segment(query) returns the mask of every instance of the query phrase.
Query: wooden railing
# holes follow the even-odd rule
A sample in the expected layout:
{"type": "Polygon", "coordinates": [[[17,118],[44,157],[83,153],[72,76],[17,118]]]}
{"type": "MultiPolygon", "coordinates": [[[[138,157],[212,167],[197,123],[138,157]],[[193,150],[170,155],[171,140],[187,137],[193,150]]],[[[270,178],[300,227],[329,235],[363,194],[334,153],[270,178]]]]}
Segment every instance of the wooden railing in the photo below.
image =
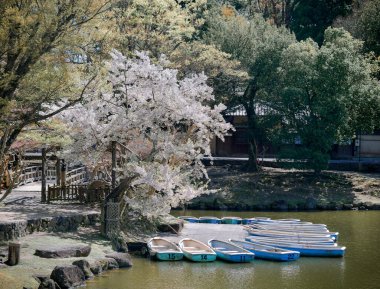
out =
{"type": "Polygon", "coordinates": [[[87,175],[85,167],[80,167],[67,172],[66,177],[66,184],[68,185],[72,185],[82,183],[85,181],[87,175]]]}
{"type": "Polygon", "coordinates": [[[18,184],[21,185],[41,180],[42,173],[41,168],[40,166],[31,166],[23,169],[21,174],[20,175],[18,180],[18,184]]]}
{"type": "Polygon", "coordinates": [[[71,202],[88,203],[95,203],[102,202],[106,195],[110,194],[110,187],[98,188],[88,188],[87,185],[67,185],[65,186],[48,186],[48,191],[47,202],[49,203],[55,201],[71,202]]]}

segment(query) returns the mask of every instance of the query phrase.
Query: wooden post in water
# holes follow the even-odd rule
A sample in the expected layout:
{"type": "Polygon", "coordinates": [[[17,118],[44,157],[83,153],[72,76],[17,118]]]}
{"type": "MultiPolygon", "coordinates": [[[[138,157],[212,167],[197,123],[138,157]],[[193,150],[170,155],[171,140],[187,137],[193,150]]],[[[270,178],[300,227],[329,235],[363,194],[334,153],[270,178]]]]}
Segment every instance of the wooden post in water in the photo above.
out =
{"type": "Polygon", "coordinates": [[[47,201],[46,194],[46,149],[44,148],[42,148],[42,166],[41,183],[41,202],[44,203],[47,201]]]}
{"type": "Polygon", "coordinates": [[[9,242],[8,253],[8,259],[7,263],[9,266],[13,266],[18,264],[20,259],[20,243],[12,242],[10,244],[9,242]]]}

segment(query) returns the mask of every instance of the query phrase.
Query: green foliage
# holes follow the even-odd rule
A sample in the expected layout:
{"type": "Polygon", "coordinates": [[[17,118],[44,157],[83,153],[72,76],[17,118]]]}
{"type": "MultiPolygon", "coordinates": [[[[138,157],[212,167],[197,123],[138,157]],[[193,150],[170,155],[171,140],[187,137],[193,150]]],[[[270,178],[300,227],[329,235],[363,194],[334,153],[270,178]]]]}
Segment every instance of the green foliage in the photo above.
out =
{"type": "Polygon", "coordinates": [[[285,148],[294,143],[295,137],[300,137],[302,144],[302,149],[295,147],[291,150],[283,151],[284,157],[302,160],[307,167],[319,171],[327,166],[328,154],[334,141],[353,138],[356,129],[360,128],[371,132],[379,123],[378,114],[380,110],[379,102],[380,85],[372,76],[373,62],[361,54],[362,43],[352,38],[350,34],[342,29],[326,29],[324,44],[319,48],[318,44],[309,39],[291,45],[283,52],[280,71],[281,91],[280,89],[281,103],[278,108],[283,114],[283,125],[276,141],[289,144],[285,148]]]}
{"type": "Polygon", "coordinates": [[[380,0],[372,0],[374,1],[369,1],[364,5],[364,9],[361,13],[358,25],[359,36],[365,41],[365,48],[369,51],[375,51],[376,55],[380,56],[380,0]]]}
{"type": "MultiPolygon", "coordinates": [[[[275,111],[272,109],[274,104],[273,99],[277,85],[277,69],[279,65],[282,51],[295,41],[294,36],[283,27],[278,28],[264,20],[261,16],[257,15],[253,18],[249,20],[242,16],[237,15],[229,16],[224,16],[214,12],[208,21],[208,29],[205,39],[207,42],[215,45],[221,50],[232,55],[234,59],[239,60],[249,77],[245,79],[241,79],[230,93],[227,103],[230,106],[240,105],[244,107],[247,114],[248,122],[248,131],[250,166],[249,170],[257,170],[256,158],[257,156],[257,144],[259,140],[264,138],[269,128],[273,126],[273,119],[270,115],[275,111]],[[257,114],[257,110],[264,110],[267,116],[266,118],[261,117],[257,114]]],[[[272,117],[279,118],[276,114],[272,117]]]]}
{"type": "Polygon", "coordinates": [[[325,29],[331,25],[336,17],[343,15],[345,15],[351,11],[352,0],[294,0],[292,5],[290,28],[296,35],[298,40],[304,40],[310,37],[320,45],[323,43],[323,37],[325,29]]]}

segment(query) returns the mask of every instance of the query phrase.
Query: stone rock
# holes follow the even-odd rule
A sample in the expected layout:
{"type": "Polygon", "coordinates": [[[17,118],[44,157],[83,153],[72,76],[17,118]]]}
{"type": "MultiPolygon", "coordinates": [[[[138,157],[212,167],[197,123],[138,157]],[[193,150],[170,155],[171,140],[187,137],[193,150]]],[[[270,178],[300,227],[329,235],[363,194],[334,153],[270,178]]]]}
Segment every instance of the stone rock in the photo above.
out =
{"type": "Polygon", "coordinates": [[[119,268],[119,265],[115,259],[111,258],[106,258],[108,262],[108,268],[106,269],[110,270],[117,269],[119,268]]]}
{"type": "Polygon", "coordinates": [[[0,270],[3,269],[7,268],[8,266],[6,264],[2,263],[0,263],[0,270]]]}
{"type": "Polygon", "coordinates": [[[57,287],[55,281],[49,278],[47,278],[41,282],[38,288],[39,289],[55,289],[59,288],[58,285],[57,287]]]}
{"type": "Polygon", "coordinates": [[[108,262],[109,264],[108,258],[105,258],[97,260],[101,265],[102,269],[102,271],[107,271],[108,267],[108,262]]]}
{"type": "Polygon", "coordinates": [[[90,265],[88,261],[83,259],[82,260],[78,260],[73,262],[72,264],[77,266],[81,269],[84,274],[86,279],[92,279],[94,276],[90,268],[90,265]]]}
{"type": "Polygon", "coordinates": [[[128,246],[126,241],[124,240],[126,239],[124,234],[122,233],[124,232],[120,232],[118,235],[111,239],[112,243],[112,246],[115,251],[122,252],[128,252],[128,246]]]}
{"type": "Polygon", "coordinates": [[[98,275],[102,273],[103,272],[103,268],[102,264],[98,261],[96,261],[90,264],[90,269],[93,274],[98,275]]]}
{"type": "Polygon", "coordinates": [[[81,269],[77,266],[73,265],[69,265],[67,266],[56,266],[52,272],[50,278],[54,280],[60,287],[62,289],[70,289],[74,287],[77,287],[85,285],[85,276],[81,269]]]}
{"type": "Polygon", "coordinates": [[[37,249],[36,248],[35,255],[40,257],[43,258],[59,258],[80,257],[86,257],[90,254],[91,250],[91,246],[87,245],[82,245],[80,246],[63,247],[55,248],[37,249]]]}
{"type": "Polygon", "coordinates": [[[116,253],[111,253],[106,255],[105,257],[107,258],[111,258],[115,259],[118,264],[120,268],[131,267],[133,264],[131,260],[131,256],[127,253],[115,252],[116,253]]]}

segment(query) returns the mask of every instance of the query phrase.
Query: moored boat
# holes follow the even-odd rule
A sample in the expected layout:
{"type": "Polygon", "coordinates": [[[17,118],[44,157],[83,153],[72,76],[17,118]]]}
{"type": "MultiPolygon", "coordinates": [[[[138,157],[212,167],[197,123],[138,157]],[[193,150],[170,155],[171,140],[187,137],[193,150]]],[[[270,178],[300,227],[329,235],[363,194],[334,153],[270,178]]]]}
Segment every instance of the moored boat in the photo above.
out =
{"type": "Polygon", "coordinates": [[[221,219],[221,223],[224,224],[241,224],[242,222],[242,218],[238,217],[224,217],[221,219]]]}
{"type": "Polygon", "coordinates": [[[238,246],[255,254],[255,258],[277,261],[293,261],[299,259],[300,255],[298,251],[282,249],[267,245],[259,245],[244,241],[229,239],[230,242],[238,246]]]}
{"type": "Polygon", "coordinates": [[[204,223],[219,224],[221,223],[221,219],[217,218],[218,217],[208,216],[202,216],[204,217],[199,217],[199,223],[204,223]]]}
{"type": "Polygon", "coordinates": [[[179,242],[179,246],[181,249],[183,253],[186,258],[192,261],[199,262],[208,262],[215,261],[217,256],[216,254],[210,247],[203,243],[194,239],[186,238],[184,239],[183,239],[179,242]]]}
{"type": "Polygon", "coordinates": [[[252,241],[274,243],[278,243],[279,241],[288,243],[303,244],[326,245],[335,246],[338,245],[332,239],[328,240],[316,240],[310,239],[290,238],[274,238],[266,237],[254,236],[250,236],[245,238],[247,239],[245,240],[252,241]]]}
{"type": "Polygon", "coordinates": [[[243,263],[250,262],[254,260],[255,254],[244,249],[231,243],[223,241],[212,239],[213,240],[209,240],[208,244],[214,251],[217,255],[217,257],[223,260],[231,262],[239,263],[243,263]]]}
{"type": "Polygon", "coordinates": [[[186,221],[190,223],[199,223],[199,219],[197,217],[189,216],[179,216],[178,218],[186,221]]]}
{"type": "Polygon", "coordinates": [[[274,247],[290,250],[300,251],[301,256],[327,257],[342,257],[345,253],[346,247],[336,246],[311,245],[307,244],[282,243],[279,239],[278,243],[269,243],[252,241],[253,244],[262,245],[268,245],[274,247]]]}
{"type": "Polygon", "coordinates": [[[336,233],[332,234],[328,232],[322,233],[317,233],[315,232],[311,233],[286,231],[265,230],[246,228],[247,232],[251,235],[258,236],[262,236],[276,238],[281,238],[294,237],[308,239],[331,239],[336,240],[336,233]]]}
{"type": "Polygon", "coordinates": [[[167,261],[174,261],[183,259],[183,253],[181,249],[175,244],[163,238],[159,237],[155,237],[155,238],[150,239],[147,244],[149,253],[151,257],[158,259],[156,260],[167,261]]]}

